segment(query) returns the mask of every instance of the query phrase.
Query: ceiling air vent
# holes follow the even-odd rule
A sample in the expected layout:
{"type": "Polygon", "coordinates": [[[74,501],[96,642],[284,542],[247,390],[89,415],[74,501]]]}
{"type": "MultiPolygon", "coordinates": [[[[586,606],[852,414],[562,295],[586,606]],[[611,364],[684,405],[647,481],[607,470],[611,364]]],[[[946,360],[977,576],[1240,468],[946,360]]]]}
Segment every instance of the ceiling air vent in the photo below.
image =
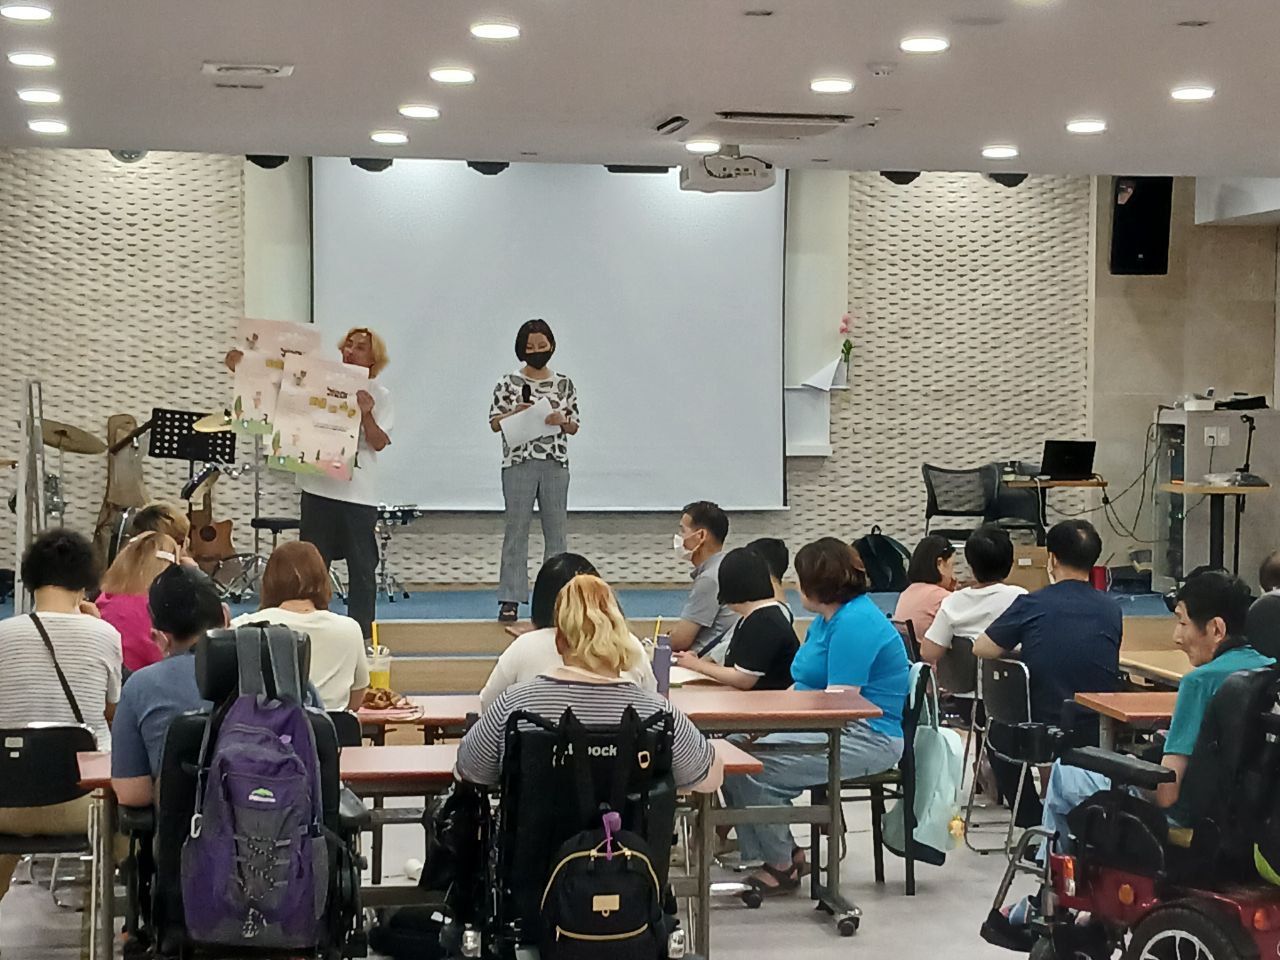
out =
{"type": "Polygon", "coordinates": [[[783,113],[740,111],[721,111],[716,114],[717,119],[699,131],[699,135],[709,135],[728,143],[759,143],[794,140],[828,133],[851,123],[855,119],[852,115],[836,114],[783,113]]]}
{"type": "Polygon", "coordinates": [[[202,66],[202,74],[218,77],[220,80],[232,83],[250,83],[267,79],[277,79],[291,76],[294,69],[293,65],[258,63],[237,63],[205,61],[202,66]]]}

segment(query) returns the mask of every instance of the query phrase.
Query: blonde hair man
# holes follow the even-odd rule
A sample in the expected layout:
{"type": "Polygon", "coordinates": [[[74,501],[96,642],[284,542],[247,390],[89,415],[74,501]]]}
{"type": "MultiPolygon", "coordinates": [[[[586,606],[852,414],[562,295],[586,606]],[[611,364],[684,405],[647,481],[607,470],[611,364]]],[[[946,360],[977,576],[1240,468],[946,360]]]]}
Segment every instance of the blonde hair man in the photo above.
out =
{"type": "MultiPolygon", "coordinates": [[[[353,476],[349,482],[326,476],[299,475],[298,484],[301,490],[300,538],[315,545],[327,565],[338,558],[348,561],[348,614],[360,624],[365,639],[371,636],[376,607],[376,571],[378,556],[375,532],[379,506],[378,453],[390,445],[395,413],[389,390],[376,379],[390,362],[384,339],[367,326],[352,327],[338,342],[342,362],[369,369],[369,387],[356,393],[361,416],[359,443],[353,476]]],[[[225,356],[226,365],[233,371],[244,354],[234,349],[225,356]]]]}

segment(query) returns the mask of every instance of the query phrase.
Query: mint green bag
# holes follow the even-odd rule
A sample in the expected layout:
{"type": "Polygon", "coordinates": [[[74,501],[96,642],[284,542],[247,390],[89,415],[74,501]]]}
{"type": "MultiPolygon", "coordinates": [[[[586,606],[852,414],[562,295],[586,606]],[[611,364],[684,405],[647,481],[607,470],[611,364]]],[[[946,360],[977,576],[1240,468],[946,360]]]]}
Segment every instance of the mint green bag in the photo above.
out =
{"type": "MultiPolygon", "coordinates": [[[[913,741],[915,774],[913,853],[917,861],[941,866],[947,852],[959,844],[961,837],[953,831],[953,822],[959,822],[963,768],[963,742],[957,731],[940,727],[936,685],[931,682],[932,667],[925,663],[914,663],[910,672],[907,715],[914,713],[915,699],[924,688],[924,699],[913,741]]],[[[882,818],[884,845],[900,857],[906,850],[905,800],[899,800],[882,818]]]]}

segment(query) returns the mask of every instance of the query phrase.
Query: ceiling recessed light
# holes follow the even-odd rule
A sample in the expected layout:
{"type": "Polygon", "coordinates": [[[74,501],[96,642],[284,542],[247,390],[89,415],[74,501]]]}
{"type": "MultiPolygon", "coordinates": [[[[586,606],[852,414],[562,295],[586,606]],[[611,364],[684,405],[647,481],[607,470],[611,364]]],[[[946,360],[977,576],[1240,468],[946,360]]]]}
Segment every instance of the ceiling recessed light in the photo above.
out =
{"type": "Polygon", "coordinates": [[[28,124],[29,129],[37,133],[58,135],[67,133],[68,129],[68,125],[63,121],[51,119],[31,120],[28,124]]]}
{"type": "Polygon", "coordinates": [[[1097,134],[1105,132],[1107,128],[1106,121],[1099,119],[1077,119],[1067,123],[1066,128],[1069,132],[1076,134],[1097,134]]]}
{"type": "Polygon", "coordinates": [[[853,91],[854,83],[851,79],[836,77],[825,77],[812,80],[809,88],[814,92],[828,94],[841,94],[853,91]]]}
{"type": "Polygon", "coordinates": [[[385,145],[402,145],[408,142],[409,138],[406,134],[400,131],[390,130],[379,130],[371,133],[370,138],[373,142],[385,145]]]}
{"type": "Polygon", "coordinates": [[[719,151],[721,147],[721,143],[717,140],[706,138],[697,138],[689,140],[685,144],[685,148],[688,152],[698,154],[713,154],[719,151]]]}
{"type": "Polygon", "coordinates": [[[10,20],[32,22],[46,21],[52,17],[52,12],[48,9],[40,6],[23,4],[0,5],[0,16],[10,20]]]}
{"type": "Polygon", "coordinates": [[[441,68],[430,71],[429,75],[431,79],[437,82],[447,84],[468,84],[474,82],[475,78],[473,71],[463,68],[441,68]]]}
{"type": "Polygon", "coordinates": [[[61,94],[54,90],[44,89],[22,89],[18,91],[19,100],[29,103],[48,104],[59,103],[62,99],[61,94]]]}
{"type": "Polygon", "coordinates": [[[43,68],[55,66],[55,57],[47,54],[31,52],[15,52],[7,55],[8,62],[13,65],[21,67],[43,68]]]}
{"type": "Polygon", "coordinates": [[[900,41],[900,49],[905,52],[914,53],[936,53],[943,52],[949,49],[950,43],[946,38],[935,36],[913,36],[904,38],[900,41]]]}
{"type": "Polygon", "coordinates": [[[440,115],[440,110],[433,106],[422,104],[405,104],[398,107],[398,112],[403,116],[414,119],[437,119],[440,115]]]}
{"type": "Polygon", "coordinates": [[[1205,101],[1211,99],[1215,94],[1215,89],[1210,86],[1197,84],[1176,87],[1171,90],[1171,96],[1174,100],[1186,102],[1205,101]]]}
{"type": "Polygon", "coordinates": [[[505,21],[484,21],[471,24],[470,31],[474,38],[490,40],[509,40],[518,38],[520,34],[520,27],[514,23],[505,21]]]}
{"type": "Polygon", "coordinates": [[[983,147],[982,152],[982,156],[987,159],[999,160],[1013,159],[1019,157],[1019,152],[1016,146],[1004,144],[996,144],[983,147]]]}

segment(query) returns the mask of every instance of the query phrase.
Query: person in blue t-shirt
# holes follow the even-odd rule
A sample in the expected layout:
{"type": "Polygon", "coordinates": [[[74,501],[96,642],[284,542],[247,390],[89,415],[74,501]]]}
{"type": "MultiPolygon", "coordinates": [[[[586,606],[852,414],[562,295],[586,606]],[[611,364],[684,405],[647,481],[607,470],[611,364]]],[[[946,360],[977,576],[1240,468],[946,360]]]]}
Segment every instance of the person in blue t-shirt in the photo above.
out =
{"type": "MultiPolygon", "coordinates": [[[[839,687],[857,690],[884,713],[878,718],[850,722],[842,732],[840,757],[841,777],[848,779],[888,770],[899,760],[903,747],[902,715],[909,684],[909,665],[901,636],[868,595],[869,583],[864,564],[854,547],[834,538],[824,538],[802,548],[794,559],[803,606],[816,615],[792,664],[792,677],[798,690],[820,690],[839,687]]],[[[778,745],[822,746],[828,741],[825,733],[777,733],[759,739],[771,748],[758,754],[764,765],[762,774],[727,777],[722,788],[729,806],[784,805],[809,787],[827,781],[827,751],[789,753],[778,745]]],[[[737,829],[743,861],[762,860],[762,867],[746,881],[766,897],[797,890],[805,866],[803,853],[794,843],[787,825],[739,825],[737,829]]]]}
{"type": "MultiPolygon", "coordinates": [[[[1248,586],[1239,578],[1217,569],[1193,574],[1178,591],[1173,637],[1175,645],[1186,654],[1193,667],[1180,682],[1161,763],[1176,773],[1175,779],[1146,794],[1175,823],[1180,822],[1178,803],[1185,774],[1210,702],[1231,673],[1258,669],[1276,662],[1255,647],[1256,643],[1273,650],[1275,637],[1245,636],[1247,623],[1252,633],[1251,595],[1248,586]]],[[[1060,841],[1068,835],[1067,814],[1089,796],[1110,786],[1108,777],[1056,761],[1053,766],[1047,787],[1041,824],[1060,841]]],[[[983,938],[1018,949],[1030,946],[1025,929],[1029,923],[1028,902],[1024,899],[1003,914],[993,912],[984,926],[983,938]]],[[[1258,603],[1273,601],[1268,597],[1258,603]]]]}
{"type": "MultiPolygon", "coordinates": [[[[1072,717],[1063,715],[1063,704],[1080,692],[1110,692],[1120,688],[1119,659],[1123,617],[1118,603],[1090,584],[1090,573],[1101,552],[1101,538],[1089,521],[1076,519],[1059,522],[1048,531],[1046,541],[1050,585],[1017,598],[974,642],[974,654],[987,660],[1015,655],[1025,663],[1030,673],[1031,720],[1060,726],[1071,723],[1072,717]]],[[[1040,821],[1039,802],[1028,776],[1022,796],[1014,806],[1017,825],[1026,827],[1040,821]]],[[[1012,798],[1017,790],[1018,768],[992,756],[992,767],[1003,797],[1012,798]]],[[[1097,741],[1097,717],[1089,717],[1076,731],[1083,740],[1097,741]]]]}
{"type": "Polygon", "coordinates": [[[230,615],[211,579],[197,569],[176,564],[159,574],[148,591],[148,605],[157,642],[166,658],[133,673],[124,686],[113,725],[112,764],[112,787],[120,803],[127,806],[147,806],[153,801],[153,779],[158,775],[165,737],[172,719],[184,712],[207,708],[211,705],[201,697],[196,681],[194,647],[207,630],[227,627],[230,615]]]}

